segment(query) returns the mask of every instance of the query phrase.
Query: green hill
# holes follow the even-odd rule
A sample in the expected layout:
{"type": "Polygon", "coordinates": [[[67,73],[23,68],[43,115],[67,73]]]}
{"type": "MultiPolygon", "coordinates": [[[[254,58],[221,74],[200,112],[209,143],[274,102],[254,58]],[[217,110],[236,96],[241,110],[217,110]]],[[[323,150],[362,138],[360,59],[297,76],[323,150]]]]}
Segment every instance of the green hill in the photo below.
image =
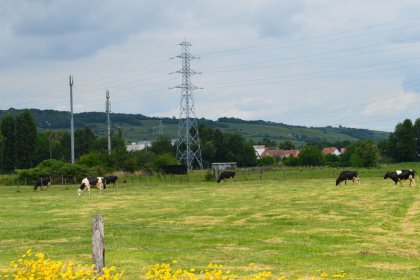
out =
{"type": "MultiPolygon", "coordinates": [[[[252,121],[247,121],[235,118],[230,118],[222,117],[216,121],[204,119],[197,119],[198,124],[204,124],[209,127],[217,127],[223,132],[237,132],[242,134],[245,138],[255,140],[256,142],[265,138],[278,142],[288,139],[292,140],[297,147],[305,145],[307,140],[327,140],[332,142],[346,140],[354,141],[366,139],[374,139],[378,140],[388,138],[389,132],[375,131],[362,129],[339,127],[337,128],[329,126],[325,127],[314,127],[296,126],[260,120],[252,121]]],[[[149,117],[139,114],[129,114],[111,113],[112,129],[122,128],[123,136],[127,143],[143,141],[144,137],[148,140],[152,140],[156,138],[158,130],[159,121],[162,120],[166,136],[173,138],[177,138],[178,124],[178,119],[174,118],[167,118],[149,117]]],[[[70,119],[69,112],[50,110],[29,109],[35,120],[39,131],[48,129],[48,124],[45,122],[50,120],[53,131],[55,129],[70,131],[70,119]]],[[[106,120],[106,113],[100,112],[86,112],[74,114],[74,120],[75,128],[82,128],[88,125],[99,136],[106,136],[107,127],[106,120]]],[[[11,108],[8,110],[0,110],[0,120],[8,111],[15,116],[22,111],[11,108]]]]}

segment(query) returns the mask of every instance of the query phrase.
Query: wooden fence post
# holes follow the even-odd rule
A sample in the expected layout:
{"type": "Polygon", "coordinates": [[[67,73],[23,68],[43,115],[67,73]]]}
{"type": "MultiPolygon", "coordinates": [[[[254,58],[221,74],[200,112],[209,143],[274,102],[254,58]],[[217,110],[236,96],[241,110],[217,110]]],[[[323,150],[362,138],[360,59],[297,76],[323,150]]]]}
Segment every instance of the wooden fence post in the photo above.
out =
{"type": "Polygon", "coordinates": [[[101,276],[102,274],[103,276],[103,269],[105,266],[105,258],[104,235],[104,223],[103,216],[104,215],[100,214],[98,215],[94,215],[93,217],[92,236],[92,263],[96,266],[95,268],[101,276]]]}
{"type": "Polygon", "coordinates": [[[263,178],[263,171],[264,170],[260,169],[260,180],[264,179],[263,178]]]}

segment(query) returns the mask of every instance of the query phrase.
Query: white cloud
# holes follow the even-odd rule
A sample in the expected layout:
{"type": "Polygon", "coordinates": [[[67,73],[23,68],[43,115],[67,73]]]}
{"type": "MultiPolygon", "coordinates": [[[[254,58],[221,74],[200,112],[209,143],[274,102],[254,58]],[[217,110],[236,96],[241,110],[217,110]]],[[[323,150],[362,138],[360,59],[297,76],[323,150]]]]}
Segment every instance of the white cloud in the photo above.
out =
{"type": "Polygon", "coordinates": [[[420,90],[420,82],[416,83],[420,68],[420,55],[417,20],[420,5],[410,0],[398,1],[327,0],[271,1],[207,1],[203,2],[177,1],[66,1],[3,1],[0,13],[0,92],[3,101],[0,109],[34,107],[32,108],[69,110],[69,96],[68,75],[74,75],[75,111],[104,111],[105,91],[110,90],[113,113],[137,113],[153,116],[179,117],[180,90],[167,90],[181,83],[181,74],[167,74],[182,68],[180,59],[168,59],[181,53],[180,42],[185,38],[192,43],[191,53],[203,59],[191,61],[191,68],[204,74],[192,76],[192,83],[205,89],[194,92],[197,117],[216,119],[223,116],[251,119],[262,119],[296,125],[316,126],[337,125],[371,128],[395,127],[396,123],[415,114],[410,106],[420,105],[417,94],[420,90]],[[392,116],[393,120],[384,125],[387,116],[392,116]]]}

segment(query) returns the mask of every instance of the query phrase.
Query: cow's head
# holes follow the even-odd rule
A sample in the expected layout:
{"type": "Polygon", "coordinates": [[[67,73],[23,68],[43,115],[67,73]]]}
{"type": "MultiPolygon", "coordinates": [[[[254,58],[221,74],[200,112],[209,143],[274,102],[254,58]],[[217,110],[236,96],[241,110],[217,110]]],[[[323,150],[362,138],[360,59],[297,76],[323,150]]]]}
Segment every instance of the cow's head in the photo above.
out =
{"type": "Polygon", "coordinates": [[[341,181],[338,179],[336,181],[336,186],[338,186],[339,185],[341,181]]]}
{"type": "Polygon", "coordinates": [[[82,193],[85,187],[85,183],[82,183],[79,189],[78,190],[78,195],[80,196],[82,193]]]}
{"type": "Polygon", "coordinates": [[[389,177],[390,172],[387,172],[384,177],[384,179],[390,178],[389,177]]]}
{"type": "Polygon", "coordinates": [[[220,183],[221,179],[222,178],[218,178],[217,184],[218,183],[220,183]]]}

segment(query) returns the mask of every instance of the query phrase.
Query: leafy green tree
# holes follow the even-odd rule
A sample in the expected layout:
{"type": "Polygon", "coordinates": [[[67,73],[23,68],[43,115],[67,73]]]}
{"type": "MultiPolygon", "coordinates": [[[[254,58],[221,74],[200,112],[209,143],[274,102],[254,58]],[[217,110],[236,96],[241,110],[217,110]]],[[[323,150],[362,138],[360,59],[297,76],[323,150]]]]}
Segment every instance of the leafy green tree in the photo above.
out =
{"type": "Polygon", "coordinates": [[[158,135],[160,136],[157,136],[156,140],[152,141],[150,149],[150,151],[156,154],[156,155],[160,155],[170,153],[174,155],[175,155],[175,151],[174,147],[176,147],[172,145],[171,140],[169,137],[158,135]]]}
{"type": "Polygon", "coordinates": [[[127,158],[124,163],[124,170],[130,172],[132,175],[135,172],[136,168],[136,163],[135,159],[131,158],[127,158]]]}
{"type": "Polygon", "coordinates": [[[277,162],[275,158],[270,156],[264,156],[264,157],[257,161],[258,166],[273,166],[277,165],[277,162]]]}
{"type": "Polygon", "coordinates": [[[363,141],[359,141],[353,145],[357,146],[356,147],[355,152],[351,155],[350,160],[351,165],[354,166],[364,167],[375,166],[379,160],[379,151],[376,144],[373,140],[367,139],[363,141]]]}
{"type": "Polygon", "coordinates": [[[37,145],[37,133],[35,120],[29,110],[26,109],[16,116],[16,145],[17,167],[20,169],[27,169],[32,167],[33,162],[37,145]]]}
{"type": "Polygon", "coordinates": [[[1,154],[2,166],[3,171],[7,173],[14,171],[15,166],[16,162],[15,157],[16,146],[15,123],[14,118],[12,114],[8,113],[2,118],[1,125],[1,132],[3,137],[2,140],[2,150],[1,154]]]}
{"type": "Polygon", "coordinates": [[[295,149],[295,145],[294,144],[291,140],[287,139],[282,142],[280,142],[279,147],[278,145],[279,149],[287,150],[290,150],[295,149]]]}
{"type": "Polygon", "coordinates": [[[414,161],[418,158],[416,154],[417,150],[415,135],[415,131],[412,123],[410,119],[406,119],[401,123],[397,124],[393,133],[391,133],[389,138],[392,158],[397,162],[401,162],[405,161],[407,162],[414,161]]]}
{"type": "Polygon", "coordinates": [[[284,165],[289,166],[297,166],[301,165],[301,162],[299,158],[297,157],[293,157],[295,156],[291,155],[288,157],[284,157],[282,161],[284,165]]]}
{"type": "Polygon", "coordinates": [[[101,160],[101,153],[98,151],[91,151],[90,153],[82,155],[79,159],[76,160],[77,164],[83,164],[89,167],[99,166],[103,166],[107,163],[101,160]]]}
{"type": "Polygon", "coordinates": [[[301,162],[302,165],[324,165],[325,161],[321,151],[319,150],[317,146],[306,146],[300,151],[299,156],[299,158],[301,162]]]}
{"type": "Polygon", "coordinates": [[[178,160],[174,157],[174,155],[170,153],[166,153],[166,154],[157,155],[153,160],[153,166],[154,170],[159,171],[161,171],[164,165],[175,165],[179,164],[178,160]]]}

